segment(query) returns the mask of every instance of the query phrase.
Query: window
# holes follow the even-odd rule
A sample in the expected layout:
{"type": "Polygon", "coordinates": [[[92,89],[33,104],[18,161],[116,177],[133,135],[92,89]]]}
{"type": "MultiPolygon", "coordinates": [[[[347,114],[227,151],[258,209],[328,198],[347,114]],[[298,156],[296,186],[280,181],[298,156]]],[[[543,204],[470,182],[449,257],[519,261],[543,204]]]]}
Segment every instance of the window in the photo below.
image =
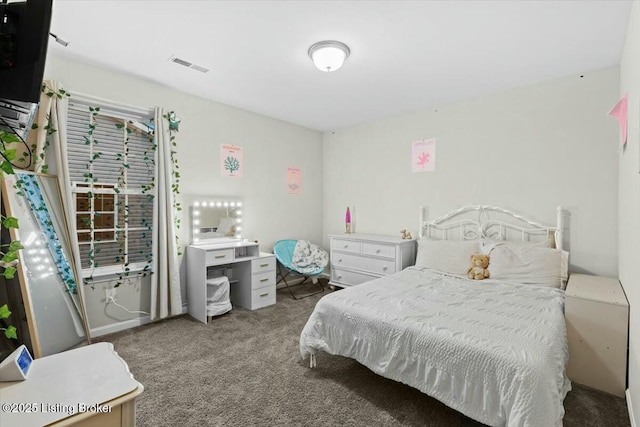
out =
{"type": "Polygon", "coordinates": [[[76,225],[78,232],[78,242],[83,243],[90,242],[94,240],[103,242],[116,240],[115,230],[117,213],[117,196],[114,192],[116,186],[112,185],[98,184],[94,185],[93,190],[89,184],[84,184],[75,183],[73,188],[75,189],[74,196],[76,212],[76,225]],[[89,197],[90,191],[93,191],[93,197],[89,197]]]}
{"type": "Polygon", "coordinates": [[[154,143],[149,131],[151,119],[150,111],[147,116],[125,111],[114,112],[74,101],[69,107],[67,124],[68,158],[72,191],[76,213],[76,228],[84,277],[150,269],[152,250],[153,183],[154,171],[154,143]]]}

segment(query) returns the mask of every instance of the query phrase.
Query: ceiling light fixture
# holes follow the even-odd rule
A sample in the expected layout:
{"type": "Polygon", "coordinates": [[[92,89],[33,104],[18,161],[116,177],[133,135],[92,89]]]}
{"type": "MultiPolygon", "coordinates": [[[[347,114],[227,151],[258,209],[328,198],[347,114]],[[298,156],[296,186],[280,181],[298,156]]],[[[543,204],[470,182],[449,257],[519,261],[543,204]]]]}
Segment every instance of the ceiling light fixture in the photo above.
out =
{"type": "Polygon", "coordinates": [[[341,67],[350,54],[350,49],[346,44],[336,41],[321,41],[314,44],[309,48],[308,53],[314,64],[318,69],[325,72],[329,72],[337,70],[341,67]]]}

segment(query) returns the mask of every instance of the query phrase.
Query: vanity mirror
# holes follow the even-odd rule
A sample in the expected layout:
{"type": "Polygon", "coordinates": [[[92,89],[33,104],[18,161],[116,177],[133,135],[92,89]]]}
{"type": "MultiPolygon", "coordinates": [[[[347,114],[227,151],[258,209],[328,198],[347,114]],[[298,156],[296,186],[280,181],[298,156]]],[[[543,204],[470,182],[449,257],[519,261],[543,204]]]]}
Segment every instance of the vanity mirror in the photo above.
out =
{"type": "Polygon", "coordinates": [[[232,240],[240,240],[242,237],[242,201],[235,199],[228,199],[224,200],[220,199],[193,198],[189,207],[191,220],[192,244],[204,244],[232,240]]]}

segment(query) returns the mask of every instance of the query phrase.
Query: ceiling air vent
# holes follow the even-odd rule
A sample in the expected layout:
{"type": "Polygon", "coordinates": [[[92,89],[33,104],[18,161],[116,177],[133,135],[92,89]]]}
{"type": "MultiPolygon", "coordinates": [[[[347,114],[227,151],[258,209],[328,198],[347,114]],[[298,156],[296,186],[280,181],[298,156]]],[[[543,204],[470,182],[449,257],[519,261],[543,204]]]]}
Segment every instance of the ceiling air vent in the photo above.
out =
{"type": "Polygon", "coordinates": [[[169,60],[169,61],[195,70],[204,73],[206,73],[211,70],[204,67],[194,64],[190,62],[174,56],[172,56],[169,60]]]}

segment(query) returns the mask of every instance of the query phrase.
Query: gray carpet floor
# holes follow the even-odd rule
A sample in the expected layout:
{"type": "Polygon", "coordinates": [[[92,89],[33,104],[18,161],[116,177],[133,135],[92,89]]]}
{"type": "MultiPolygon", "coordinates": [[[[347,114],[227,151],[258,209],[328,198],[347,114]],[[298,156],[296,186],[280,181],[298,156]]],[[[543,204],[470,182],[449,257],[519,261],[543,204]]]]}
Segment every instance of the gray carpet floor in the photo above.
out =
{"type": "MultiPolygon", "coordinates": [[[[98,341],[112,342],[116,350],[127,362],[135,378],[146,388],[137,401],[137,426],[280,426],[455,426],[468,427],[481,425],[418,391],[403,384],[380,377],[355,361],[341,357],[322,354],[317,357],[318,367],[312,370],[301,359],[298,348],[299,334],[321,294],[297,301],[290,298],[287,291],[278,289],[277,305],[253,311],[236,308],[204,325],[185,315],[102,337],[98,341]]],[[[564,401],[565,412],[564,427],[607,426],[630,426],[625,399],[575,385],[564,401]]]]}

